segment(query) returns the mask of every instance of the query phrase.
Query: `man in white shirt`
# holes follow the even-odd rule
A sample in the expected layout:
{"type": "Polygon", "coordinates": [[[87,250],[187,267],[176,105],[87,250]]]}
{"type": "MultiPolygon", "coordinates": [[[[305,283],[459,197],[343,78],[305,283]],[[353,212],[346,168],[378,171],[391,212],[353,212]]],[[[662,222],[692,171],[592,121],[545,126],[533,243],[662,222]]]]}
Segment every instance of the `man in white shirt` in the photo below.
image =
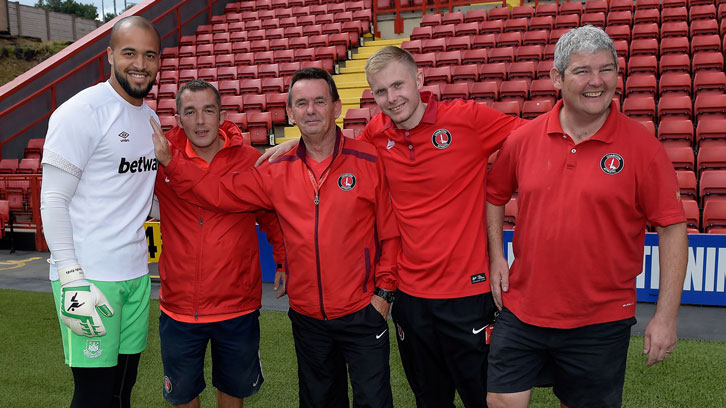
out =
{"type": "Polygon", "coordinates": [[[157,164],[154,154],[149,118],[159,119],[143,101],[152,86],[158,71],[160,55],[160,36],[151,23],[142,17],[132,16],[120,20],[113,27],[107,52],[112,71],[110,79],[80,92],[59,107],[50,118],[43,159],[44,181],[41,193],[41,212],[46,240],[51,252],[50,277],[59,317],[66,363],[72,368],[75,386],[71,407],[129,407],[132,387],[135,383],[140,353],[147,346],[150,282],[148,274],[147,249],[143,225],[151,206],[157,164]]]}

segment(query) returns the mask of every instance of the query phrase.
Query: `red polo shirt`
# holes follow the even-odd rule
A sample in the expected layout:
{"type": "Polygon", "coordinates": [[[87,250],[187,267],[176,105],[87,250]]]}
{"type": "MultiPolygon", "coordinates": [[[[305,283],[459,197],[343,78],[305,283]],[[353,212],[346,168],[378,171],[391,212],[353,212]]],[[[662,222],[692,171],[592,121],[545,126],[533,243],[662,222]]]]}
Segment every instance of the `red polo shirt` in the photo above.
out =
{"type": "Polygon", "coordinates": [[[398,286],[404,293],[423,298],[457,298],[489,292],[487,245],[485,229],[485,178],[488,158],[500,145],[514,127],[526,121],[514,118],[475,102],[461,100],[438,102],[427,92],[421,92],[422,99],[427,105],[422,121],[412,130],[397,129],[388,116],[379,114],[372,119],[361,134],[361,138],[374,144],[383,162],[401,234],[402,250],[398,263],[398,286]]]}
{"type": "Polygon", "coordinates": [[[512,133],[501,149],[488,177],[487,200],[496,205],[504,205],[518,189],[518,213],[513,245],[515,259],[510,271],[510,288],[503,296],[503,304],[521,320],[532,325],[557,328],[571,328],[634,317],[636,297],[634,278],[642,272],[646,221],[654,226],[667,226],[685,221],[674,169],[658,140],[648,133],[642,125],[618,112],[614,104],[602,128],[592,137],[577,145],[563,131],[558,117],[563,101],[559,101],[553,109],[512,133]]]}

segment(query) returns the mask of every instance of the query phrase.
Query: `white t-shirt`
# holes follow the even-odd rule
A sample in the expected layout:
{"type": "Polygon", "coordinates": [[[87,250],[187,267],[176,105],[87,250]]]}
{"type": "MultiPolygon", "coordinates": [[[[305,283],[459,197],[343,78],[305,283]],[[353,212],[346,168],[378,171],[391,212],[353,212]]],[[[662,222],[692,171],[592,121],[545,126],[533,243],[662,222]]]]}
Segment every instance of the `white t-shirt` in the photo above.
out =
{"type": "MultiPolygon", "coordinates": [[[[52,114],[44,147],[43,163],[57,167],[79,178],[79,183],[69,207],[76,256],[88,279],[104,281],[119,281],[137,278],[148,273],[147,250],[144,223],[150,210],[157,167],[151,135],[153,131],[149,121],[150,116],[159,122],[156,114],[145,104],[137,107],[127,102],[114,90],[108,81],[83,90],[63,104],[52,114]]],[[[56,266],[51,265],[50,280],[58,280],[56,266]]]]}

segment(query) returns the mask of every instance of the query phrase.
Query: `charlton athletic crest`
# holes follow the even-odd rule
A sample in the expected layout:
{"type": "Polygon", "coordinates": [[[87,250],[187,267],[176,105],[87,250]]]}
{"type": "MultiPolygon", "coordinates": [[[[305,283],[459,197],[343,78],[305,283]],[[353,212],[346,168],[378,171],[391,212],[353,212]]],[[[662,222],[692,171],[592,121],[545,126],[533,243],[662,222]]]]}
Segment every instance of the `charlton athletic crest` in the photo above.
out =
{"type": "Polygon", "coordinates": [[[432,142],[434,146],[438,149],[444,149],[450,146],[452,141],[452,135],[448,130],[444,129],[439,129],[434,132],[432,136],[432,142]]]}
{"type": "Polygon", "coordinates": [[[347,191],[351,190],[355,187],[356,183],[356,177],[351,173],[346,173],[341,175],[338,179],[338,185],[343,191],[347,191]]]}
{"type": "Polygon", "coordinates": [[[622,170],[624,166],[624,162],[623,157],[616,153],[609,153],[604,156],[601,160],[600,165],[601,169],[607,174],[611,175],[618,174],[622,170]]]}

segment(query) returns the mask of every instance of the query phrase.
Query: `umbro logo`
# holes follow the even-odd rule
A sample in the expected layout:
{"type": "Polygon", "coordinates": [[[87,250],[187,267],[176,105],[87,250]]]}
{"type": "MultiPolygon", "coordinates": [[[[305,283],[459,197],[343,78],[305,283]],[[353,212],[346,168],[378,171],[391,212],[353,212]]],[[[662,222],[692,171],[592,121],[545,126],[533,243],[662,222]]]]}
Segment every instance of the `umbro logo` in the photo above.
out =
{"type": "Polygon", "coordinates": [[[123,131],[117,135],[121,138],[120,142],[129,142],[128,137],[129,139],[130,134],[124,131],[123,131]]]}

